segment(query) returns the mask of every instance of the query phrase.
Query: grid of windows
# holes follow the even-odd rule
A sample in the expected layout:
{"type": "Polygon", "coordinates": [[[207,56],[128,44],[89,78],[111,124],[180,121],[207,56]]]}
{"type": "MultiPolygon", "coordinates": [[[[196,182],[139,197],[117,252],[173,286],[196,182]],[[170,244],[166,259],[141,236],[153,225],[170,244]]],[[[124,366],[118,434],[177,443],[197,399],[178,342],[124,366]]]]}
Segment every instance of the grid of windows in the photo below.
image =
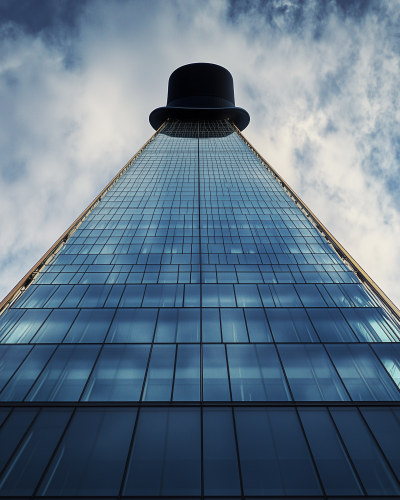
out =
{"type": "Polygon", "coordinates": [[[98,203],[59,252],[18,300],[0,318],[0,496],[132,496],[239,497],[400,495],[398,455],[392,444],[400,439],[400,323],[374,294],[364,287],[272,175],[267,171],[227,121],[203,122],[169,122],[98,203]],[[396,437],[390,440],[380,427],[382,422],[396,437]],[[44,439],[47,449],[35,448],[44,439]]]}

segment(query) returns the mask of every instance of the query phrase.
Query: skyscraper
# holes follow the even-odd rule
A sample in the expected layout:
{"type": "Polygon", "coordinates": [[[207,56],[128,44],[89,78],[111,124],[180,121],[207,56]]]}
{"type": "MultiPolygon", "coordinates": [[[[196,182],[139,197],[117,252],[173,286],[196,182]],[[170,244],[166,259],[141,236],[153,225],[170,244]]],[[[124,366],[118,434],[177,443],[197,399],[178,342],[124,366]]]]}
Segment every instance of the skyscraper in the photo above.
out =
{"type": "Polygon", "coordinates": [[[400,332],[399,311],[264,159],[254,149],[240,133],[249,123],[249,113],[235,106],[232,77],[226,69],[205,63],[181,67],[170,76],[167,106],[151,112],[150,121],[157,131],[1,304],[0,325],[0,496],[7,497],[207,498],[315,498],[400,497],[400,332]]]}

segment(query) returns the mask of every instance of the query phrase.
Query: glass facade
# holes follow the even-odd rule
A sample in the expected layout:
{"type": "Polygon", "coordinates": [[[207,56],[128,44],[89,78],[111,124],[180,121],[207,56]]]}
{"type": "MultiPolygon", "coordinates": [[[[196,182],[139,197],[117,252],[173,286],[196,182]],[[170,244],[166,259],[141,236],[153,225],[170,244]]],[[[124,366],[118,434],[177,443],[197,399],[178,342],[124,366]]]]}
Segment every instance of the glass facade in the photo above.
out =
{"type": "Polygon", "coordinates": [[[400,498],[400,323],[383,301],[357,278],[277,179],[256,156],[228,120],[214,121],[169,121],[110,188],[26,290],[0,315],[0,496],[6,497],[207,498],[243,499],[280,497],[328,499],[369,496],[400,498]]]}

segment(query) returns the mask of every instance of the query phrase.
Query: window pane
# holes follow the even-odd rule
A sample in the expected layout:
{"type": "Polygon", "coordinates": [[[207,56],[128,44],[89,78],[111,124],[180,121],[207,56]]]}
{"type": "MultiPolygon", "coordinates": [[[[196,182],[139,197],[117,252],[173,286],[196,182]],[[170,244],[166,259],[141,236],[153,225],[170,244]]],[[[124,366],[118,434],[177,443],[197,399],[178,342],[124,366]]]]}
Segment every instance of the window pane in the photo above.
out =
{"type": "Polygon", "coordinates": [[[300,417],[319,473],[325,489],[328,495],[363,495],[363,491],[361,487],[345,450],[327,410],[322,408],[317,408],[309,409],[299,408],[300,417]]]}
{"type": "Polygon", "coordinates": [[[366,490],[369,495],[396,495],[400,494],[400,490],[395,479],[389,469],[384,458],[375,443],[360,415],[356,409],[336,409],[332,408],[331,412],[351,459],[361,479],[366,490]]]}
{"type": "Polygon", "coordinates": [[[200,409],[149,409],[141,409],[138,422],[123,495],[131,496],[192,496],[201,495],[201,452],[200,409]]]}
{"type": "Polygon", "coordinates": [[[316,285],[312,284],[296,284],[295,288],[305,308],[306,307],[328,307],[321,295],[316,285]]]}
{"type": "Polygon", "coordinates": [[[234,286],[236,297],[238,307],[262,307],[260,296],[258,290],[257,285],[249,284],[243,284],[239,285],[234,286]]]}
{"type": "Polygon", "coordinates": [[[2,427],[0,433],[0,471],[2,471],[4,467],[32,422],[36,415],[38,410],[35,408],[16,408],[2,427]]]}
{"type": "Polygon", "coordinates": [[[400,344],[376,344],[372,346],[373,349],[388,372],[398,387],[400,387],[400,344]]]}
{"type": "Polygon", "coordinates": [[[136,409],[119,408],[102,410],[92,409],[78,409],[75,414],[67,431],[47,472],[38,494],[44,496],[116,496],[119,492],[136,416],[136,409]]]}
{"type": "Polygon", "coordinates": [[[149,343],[153,341],[154,332],[157,316],[157,309],[118,309],[116,313],[106,340],[107,343],[149,343]]]}
{"type": "Polygon", "coordinates": [[[320,342],[304,309],[281,309],[269,309],[266,311],[273,335],[276,342],[320,342]]]}
{"type": "Polygon", "coordinates": [[[89,376],[101,346],[74,346],[60,345],[26,398],[27,401],[78,401],[89,376]]]}
{"type": "Polygon", "coordinates": [[[200,401],[200,345],[178,345],[175,375],[173,397],[173,401],[200,401]]]}
{"type": "Polygon", "coordinates": [[[232,284],[202,284],[202,307],[236,307],[234,292],[232,284]]]}
{"type": "Polygon", "coordinates": [[[0,345],[0,391],[1,391],[17,369],[24,359],[28,354],[32,348],[31,346],[23,345],[16,346],[12,345],[0,345]]]}
{"type": "Polygon", "coordinates": [[[302,304],[297,294],[293,285],[289,284],[281,284],[277,285],[270,285],[270,287],[275,303],[277,307],[302,307],[302,304]]]}
{"type": "Polygon", "coordinates": [[[103,307],[106,300],[111,290],[111,285],[90,285],[87,290],[85,294],[79,303],[79,307],[84,308],[99,308],[103,307]]]}
{"type": "Polygon", "coordinates": [[[400,458],[399,454],[400,432],[400,413],[398,408],[361,408],[361,411],[378,443],[398,478],[400,481],[400,458]]]}
{"type": "Polygon", "coordinates": [[[254,496],[269,495],[321,495],[320,487],[295,410],[291,409],[249,409],[235,408],[235,414],[236,426],[244,491],[245,495],[254,496]]]}
{"type": "Polygon", "coordinates": [[[265,313],[263,309],[252,309],[248,308],[244,310],[247,326],[250,339],[250,342],[272,342],[272,337],[271,333],[266,317],[265,313]]]}
{"type": "Polygon", "coordinates": [[[248,342],[247,330],[242,309],[220,309],[221,316],[222,332],[223,342],[248,342]]]}
{"type": "Polygon", "coordinates": [[[291,388],[294,399],[298,401],[347,401],[349,398],[323,346],[321,345],[280,345],[278,347],[286,374],[291,388]]]}
{"type": "Polygon", "coordinates": [[[139,401],[141,393],[150,350],[150,345],[106,345],[102,350],[82,399],[85,401],[139,401]]]}
{"type": "Polygon", "coordinates": [[[357,342],[357,339],[339,309],[307,309],[307,312],[322,342],[357,342]]]}
{"type": "Polygon", "coordinates": [[[355,401],[392,401],[400,399],[400,395],[395,385],[374,354],[368,345],[362,345],[351,344],[347,345],[326,345],[327,349],[351,397],[355,401]]]}
{"type": "Polygon", "coordinates": [[[19,320],[14,327],[9,330],[2,340],[2,343],[7,343],[11,344],[20,343],[29,343],[49,315],[51,310],[34,309],[32,310],[27,310],[23,316],[19,320]]]}
{"type": "Polygon", "coordinates": [[[221,345],[211,345],[203,344],[203,401],[230,401],[230,394],[226,361],[225,346],[221,345]]]}
{"type": "Polygon", "coordinates": [[[202,342],[221,342],[221,329],[220,320],[219,309],[212,309],[202,308],[202,342]]]}
{"type": "Polygon", "coordinates": [[[227,348],[232,397],[233,401],[286,401],[291,399],[278,358],[275,347],[268,345],[256,345],[228,345],[227,348]]]}
{"type": "Polygon", "coordinates": [[[176,342],[200,342],[200,309],[188,309],[178,308],[176,309],[160,309],[155,336],[155,342],[163,343],[176,342]]]}
{"type": "Polygon", "coordinates": [[[172,385],[174,372],[175,356],[175,345],[153,345],[150,361],[143,394],[143,401],[170,401],[171,397],[172,385]]]}
{"type": "Polygon", "coordinates": [[[48,361],[53,353],[55,348],[54,346],[39,346],[34,347],[2,392],[0,396],[0,401],[22,401],[48,361]]]}
{"type": "Polygon", "coordinates": [[[235,438],[231,409],[204,409],[203,414],[203,452],[204,474],[204,494],[217,496],[234,495],[240,496],[241,494],[235,438]]]}
{"type": "Polygon", "coordinates": [[[79,310],[61,309],[57,310],[53,310],[31,342],[38,343],[60,343],[63,339],[78,314],[79,310]]]}
{"type": "Polygon", "coordinates": [[[32,495],[58,443],[72,413],[71,409],[43,409],[25,437],[18,450],[9,464],[0,483],[0,492],[2,496],[25,496],[32,495]]]}
{"type": "Polygon", "coordinates": [[[80,312],[66,337],[64,341],[66,343],[102,343],[107,333],[115,311],[111,309],[82,309],[80,312]]]}
{"type": "Polygon", "coordinates": [[[382,317],[376,309],[367,308],[363,309],[357,308],[351,309],[343,309],[342,312],[348,322],[358,338],[362,342],[396,342],[398,340],[394,333],[384,321],[382,317]]]}
{"type": "Polygon", "coordinates": [[[10,331],[25,312],[25,309],[9,309],[4,312],[0,318],[0,340],[7,335],[9,331],[10,331]]]}

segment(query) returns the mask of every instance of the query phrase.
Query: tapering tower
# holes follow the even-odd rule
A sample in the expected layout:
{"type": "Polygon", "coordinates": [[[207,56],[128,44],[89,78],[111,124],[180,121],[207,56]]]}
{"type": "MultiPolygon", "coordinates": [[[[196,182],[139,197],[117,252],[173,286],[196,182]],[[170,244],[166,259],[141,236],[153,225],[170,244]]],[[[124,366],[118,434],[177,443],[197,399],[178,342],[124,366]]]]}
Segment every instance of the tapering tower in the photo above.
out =
{"type": "Polygon", "coordinates": [[[180,67],[170,76],[167,105],[150,113],[154,135],[1,303],[0,330],[0,497],[38,498],[118,498],[250,499],[255,498],[328,499],[400,497],[400,313],[272,167],[257,152],[240,133],[250,121],[247,111],[235,106],[232,75],[223,67],[201,63],[180,67]]]}

